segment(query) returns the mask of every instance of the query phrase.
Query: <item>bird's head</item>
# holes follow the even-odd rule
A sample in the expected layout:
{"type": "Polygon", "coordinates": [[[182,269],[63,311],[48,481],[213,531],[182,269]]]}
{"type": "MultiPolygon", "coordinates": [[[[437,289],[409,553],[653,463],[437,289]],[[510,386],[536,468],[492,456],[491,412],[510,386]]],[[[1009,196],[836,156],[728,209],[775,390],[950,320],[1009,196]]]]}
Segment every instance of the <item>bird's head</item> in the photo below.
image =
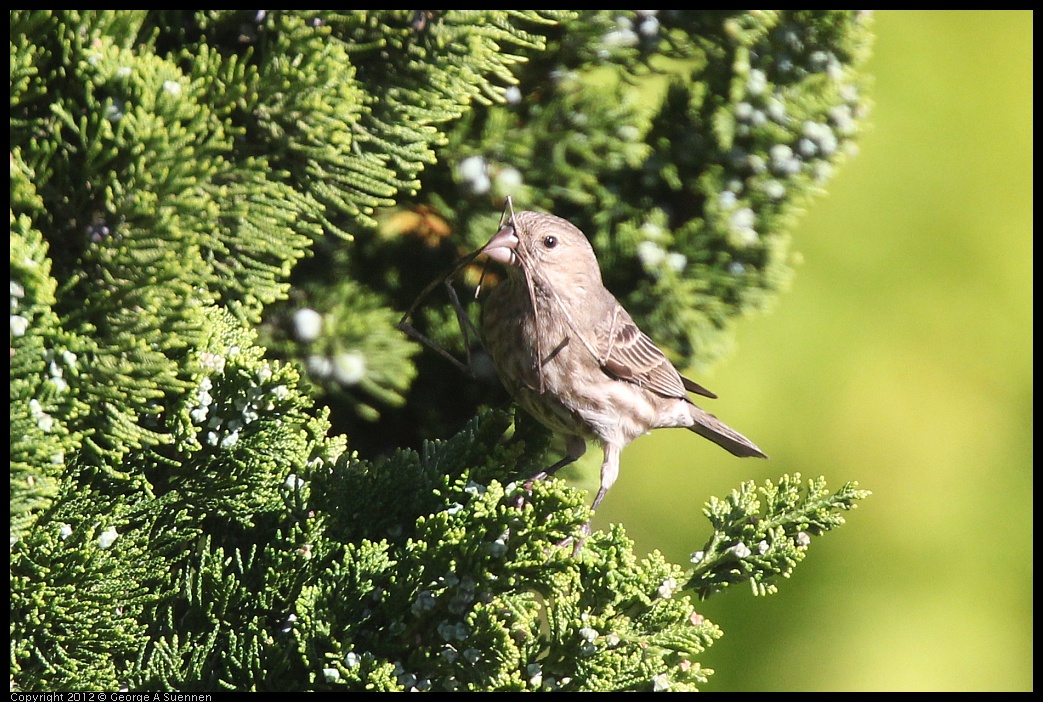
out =
{"type": "Polygon", "coordinates": [[[563,218],[548,214],[529,211],[515,212],[481,251],[488,257],[506,266],[509,274],[520,273],[547,282],[562,292],[602,285],[601,274],[592,246],[582,231],[563,218]]]}

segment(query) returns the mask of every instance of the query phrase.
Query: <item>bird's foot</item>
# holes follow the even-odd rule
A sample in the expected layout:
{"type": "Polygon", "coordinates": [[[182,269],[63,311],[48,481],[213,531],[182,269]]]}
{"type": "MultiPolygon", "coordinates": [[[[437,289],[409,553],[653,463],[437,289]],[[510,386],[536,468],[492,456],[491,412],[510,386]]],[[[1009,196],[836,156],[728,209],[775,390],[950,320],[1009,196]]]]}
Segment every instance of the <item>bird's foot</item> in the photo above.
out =
{"type": "Polygon", "coordinates": [[[563,548],[573,543],[573,551],[572,555],[574,558],[578,556],[585,542],[592,532],[590,521],[581,527],[579,536],[570,536],[555,544],[556,547],[563,548]]]}
{"type": "Polygon", "coordinates": [[[541,471],[525,482],[523,486],[524,490],[531,493],[534,483],[541,480],[546,479],[550,474],[546,471],[541,471]]]}
{"type": "Polygon", "coordinates": [[[515,508],[521,509],[526,501],[525,495],[531,496],[534,484],[535,483],[548,477],[550,475],[545,471],[541,471],[525,482],[522,486],[522,491],[515,497],[514,502],[515,508]]]}

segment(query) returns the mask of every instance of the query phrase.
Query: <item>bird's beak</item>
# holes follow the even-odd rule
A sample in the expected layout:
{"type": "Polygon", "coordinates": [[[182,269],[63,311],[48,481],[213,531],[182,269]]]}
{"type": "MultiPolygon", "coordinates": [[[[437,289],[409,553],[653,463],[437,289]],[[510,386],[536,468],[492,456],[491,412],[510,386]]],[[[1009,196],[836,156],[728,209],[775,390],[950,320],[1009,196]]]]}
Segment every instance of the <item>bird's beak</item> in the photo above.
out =
{"type": "Polygon", "coordinates": [[[517,253],[517,248],[519,244],[519,239],[512,224],[508,223],[498,231],[496,235],[483,247],[481,251],[495,261],[505,265],[514,266],[521,265],[517,253]]]}

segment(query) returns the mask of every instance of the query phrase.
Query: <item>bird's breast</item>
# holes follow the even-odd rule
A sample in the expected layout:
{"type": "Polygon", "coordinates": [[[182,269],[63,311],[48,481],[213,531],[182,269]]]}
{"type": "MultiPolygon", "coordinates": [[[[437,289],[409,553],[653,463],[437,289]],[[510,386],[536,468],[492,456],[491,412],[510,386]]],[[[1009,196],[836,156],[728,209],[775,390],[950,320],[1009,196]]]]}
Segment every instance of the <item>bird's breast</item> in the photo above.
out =
{"type": "Polygon", "coordinates": [[[487,299],[483,313],[483,333],[489,353],[506,388],[523,408],[553,431],[598,439],[603,442],[623,445],[651,428],[655,420],[657,398],[639,386],[612,378],[602,370],[600,361],[590,350],[596,348],[592,329],[583,340],[583,310],[569,316],[556,309],[557,301],[537,296],[537,312],[529,302],[528,289],[498,288],[487,299]]]}

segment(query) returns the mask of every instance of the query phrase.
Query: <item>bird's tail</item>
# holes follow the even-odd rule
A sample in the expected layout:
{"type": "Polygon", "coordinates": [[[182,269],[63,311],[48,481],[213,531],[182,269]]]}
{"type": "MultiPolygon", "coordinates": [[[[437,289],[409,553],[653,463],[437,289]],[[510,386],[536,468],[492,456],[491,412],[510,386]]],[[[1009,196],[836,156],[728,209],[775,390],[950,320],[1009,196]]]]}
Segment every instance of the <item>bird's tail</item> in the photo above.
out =
{"type": "Polygon", "coordinates": [[[694,405],[689,404],[688,408],[694,422],[688,429],[713,442],[738,457],[751,457],[768,458],[765,454],[751,441],[719,420],[713,415],[694,405]]]}

